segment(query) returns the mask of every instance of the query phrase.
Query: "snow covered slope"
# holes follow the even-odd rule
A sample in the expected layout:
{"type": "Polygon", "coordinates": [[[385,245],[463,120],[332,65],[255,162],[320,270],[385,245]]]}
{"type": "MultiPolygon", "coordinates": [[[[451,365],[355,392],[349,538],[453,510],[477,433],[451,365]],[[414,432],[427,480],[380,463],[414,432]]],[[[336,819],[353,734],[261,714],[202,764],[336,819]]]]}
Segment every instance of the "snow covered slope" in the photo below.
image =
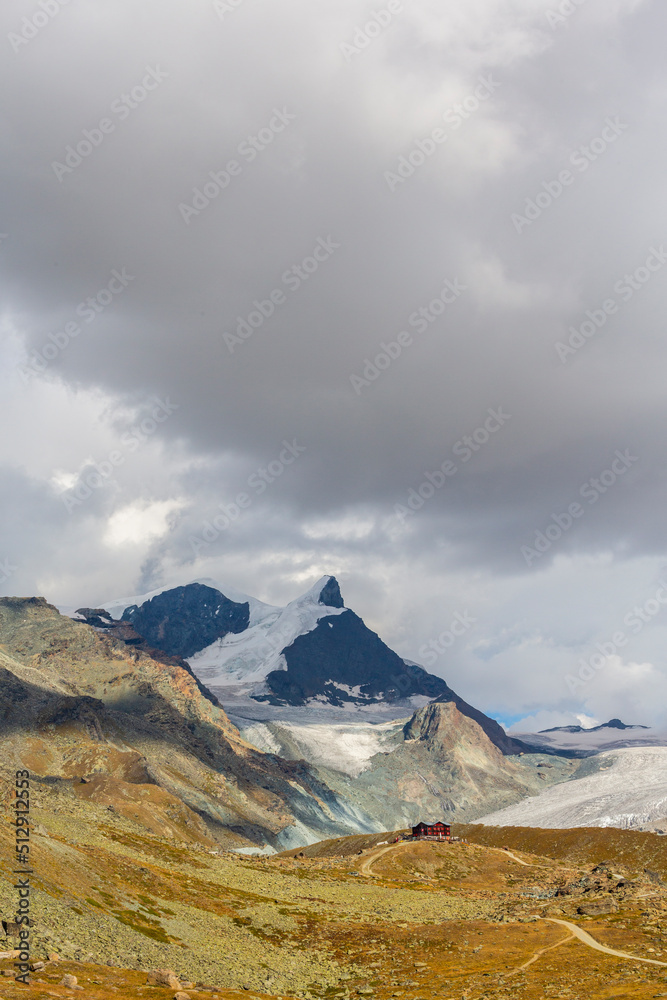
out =
{"type": "Polygon", "coordinates": [[[569,732],[565,729],[536,733],[509,733],[512,737],[534,747],[557,752],[561,750],[572,751],[583,751],[591,754],[628,747],[649,746],[667,746],[667,732],[644,727],[621,729],[606,726],[575,732],[569,732]]]}
{"type": "Polygon", "coordinates": [[[395,704],[398,716],[417,707],[409,700],[415,696],[430,700],[441,695],[454,696],[444,681],[416,664],[410,664],[388,647],[354,612],[345,607],[336,578],[327,575],[284,608],[270,606],[211,580],[200,580],[138,596],[105,602],[104,609],[115,618],[128,622],[152,647],[187,659],[197,678],[227,703],[246,697],[268,700],[277,706],[395,704]]]}
{"type": "Polygon", "coordinates": [[[233,686],[235,696],[263,691],[262,683],[271,671],[288,669],[282,651],[298,637],[313,631],[322,617],[342,614],[346,609],[342,606],[329,606],[321,603],[320,598],[332,577],[323,577],[306,593],[288,604],[285,608],[273,607],[256,602],[251,611],[249,627],[243,633],[225,636],[189,658],[189,662],[196,675],[208,686],[225,688],[233,686]]]}
{"type": "Polygon", "coordinates": [[[616,827],[624,829],[641,829],[667,826],[667,747],[634,747],[605,752],[584,762],[577,773],[586,775],[551,787],[538,796],[528,798],[514,805],[483,817],[477,822],[493,826],[521,826],[562,829],[577,827],[616,827]]]}
{"type": "MultiPolygon", "coordinates": [[[[372,759],[379,753],[390,753],[403,739],[402,732],[407,719],[374,724],[367,721],[340,721],[336,717],[336,721],[269,720],[265,722],[245,722],[241,729],[243,738],[264,752],[277,753],[289,759],[304,759],[319,768],[327,768],[356,778],[371,766],[372,759]]],[[[342,710],[333,710],[337,714],[342,710]]]]}
{"type": "MultiPolygon", "coordinates": [[[[287,669],[281,652],[298,637],[312,631],[322,617],[340,614],[345,610],[336,585],[332,589],[330,582],[333,578],[325,576],[302,595],[284,608],[270,605],[210,578],[200,578],[185,585],[201,584],[218,592],[237,604],[249,604],[249,625],[244,631],[217,639],[187,658],[199,678],[208,685],[226,689],[236,697],[262,691],[262,683],[271,671],[287,669]],[[322,594],[333,604],[321,603],[322,594]]],[[[173,592],[178,588],[166,586],[148,593],[108,600],[101,605],[115,619],[120,619],[130,607],[140,608],[157,597],[173,592]]],[[[75,617],[75,608],[61,608],[61,613],[75,617]]]]}

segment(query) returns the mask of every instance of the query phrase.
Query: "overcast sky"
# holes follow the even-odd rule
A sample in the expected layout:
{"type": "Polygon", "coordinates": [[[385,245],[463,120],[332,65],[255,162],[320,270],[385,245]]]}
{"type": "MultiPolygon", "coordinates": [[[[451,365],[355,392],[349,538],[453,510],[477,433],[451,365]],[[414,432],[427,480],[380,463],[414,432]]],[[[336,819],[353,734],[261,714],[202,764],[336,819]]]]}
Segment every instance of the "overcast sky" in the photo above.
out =
{"type": "Polygon", "coordinates": [[[2,8],[3,171],[0,252],[2,260],[2,594],[45,595],[52,603],[88,606],[205,576],[273,603],[287,603],[326,572],[338,576],[346,602],[403,655],[425,664],[480,708],[522,726],[621,716],[627,722],[667,724],[667,597],[666,418],[664,317],[667,274],[665,5],[656,0],[374,0],[192,0],[114,0],[13,0],[2,8]]]}

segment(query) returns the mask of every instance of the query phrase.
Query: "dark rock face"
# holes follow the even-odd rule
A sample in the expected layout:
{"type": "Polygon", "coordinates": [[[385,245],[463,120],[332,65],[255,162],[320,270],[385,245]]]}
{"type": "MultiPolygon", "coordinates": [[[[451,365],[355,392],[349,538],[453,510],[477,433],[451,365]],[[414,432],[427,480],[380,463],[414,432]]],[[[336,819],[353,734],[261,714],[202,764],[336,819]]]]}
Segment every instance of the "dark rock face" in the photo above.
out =
{"type": "Polygon", "coordinates": [[[650,728],[644,725],[632,724],[624,724],[621,720],[614,718],[609,721],[605,724],[595,727],[594,731],[598,731],[605,728],[614,728],[622,730],[631,729],[635,729],[639,728],[644,729],[650,728]]]}
{"type": "MultiPolygon", "coordinates": [[[[395,701],[417,694],[434,698],[448,689],[445,682],[417,666],[409,665],[394,652],[351,611],[347,610],[341,614],[322,618],[314,630],[298,637],[283,653],[289,668],[285,671],[273,671],[266,677],[271,694],[267,697],[271,702],[298,705],[317,695],[324,695],[332,704],[367,703],[380,700],[395,701]],[[336,683],[352,688],[359,686],[359,695],[336,688],[336,683]]],[[[328,592],[326,602],[330,607],[334,593],[328,592]]]]}
{"type": "Polygon", "coordinates": [[[323,588],[319,596],[319,603],[328,607],[339,608],[343,608],[344,604],[338,582],[334,577],[330,577],[327,583],[323,588]]]}
{"type": "Polygon", "coordinates": [[[79,608],[75,613],[85,619],[86,623],[97,628],[112,628],[114,624],[110,614],[104,609],[79,608]]]}
{"type": "Polygon", "coordinates": [[[213,588],[196,583],[166,591],[141,605],[128,607],[123,613],[121,621],[128,622],[154,647],[174,656],[186,658],[203,649],[219,638],[231,633],[240,633],[248,627],[249,617],[249,606],[247,602],[235,603],[213,588]]]}

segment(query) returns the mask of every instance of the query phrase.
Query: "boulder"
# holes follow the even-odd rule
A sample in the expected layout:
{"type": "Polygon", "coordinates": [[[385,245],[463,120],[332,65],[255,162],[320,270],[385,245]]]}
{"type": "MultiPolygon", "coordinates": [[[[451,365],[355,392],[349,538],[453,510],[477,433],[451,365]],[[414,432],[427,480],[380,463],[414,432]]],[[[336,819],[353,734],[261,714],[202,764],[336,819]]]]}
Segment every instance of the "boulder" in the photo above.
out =
{"type": "Polygon", "coordinates": [[[617,907],[612,899],[606,899],[604,900],[590,901],[579,906],[577,912],[582,915],[593,916],[601,915],[616,912],[617,907]]]}
{"type": "Polygon", "coordinates": [[[164,969],[159,969],[152,973],[152,979],[156,985],[164,986],[179,991],[181,987],[180,981],[172,970],[164,969]]]}

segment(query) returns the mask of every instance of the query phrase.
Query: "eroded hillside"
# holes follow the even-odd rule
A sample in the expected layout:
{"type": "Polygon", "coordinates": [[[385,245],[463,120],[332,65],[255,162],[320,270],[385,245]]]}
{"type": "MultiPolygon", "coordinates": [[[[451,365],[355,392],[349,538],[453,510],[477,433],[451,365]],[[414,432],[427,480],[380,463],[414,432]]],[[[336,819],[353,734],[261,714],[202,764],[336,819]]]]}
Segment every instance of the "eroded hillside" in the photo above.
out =
{"type": "Polygon", "coordinates": [[[0,775],[7,781],[17,769],[28,768],[40,781],[73,789],[75,796],[136,820],[153,833],[210,846],[285,845],[345,827],[346,809],[306,764],[263,753],[244,741],[221,707],[204,692],[184,661],[155,650],[145,649],[65,617],[42,598],[2,598],[0,610],[0,775]]]}

